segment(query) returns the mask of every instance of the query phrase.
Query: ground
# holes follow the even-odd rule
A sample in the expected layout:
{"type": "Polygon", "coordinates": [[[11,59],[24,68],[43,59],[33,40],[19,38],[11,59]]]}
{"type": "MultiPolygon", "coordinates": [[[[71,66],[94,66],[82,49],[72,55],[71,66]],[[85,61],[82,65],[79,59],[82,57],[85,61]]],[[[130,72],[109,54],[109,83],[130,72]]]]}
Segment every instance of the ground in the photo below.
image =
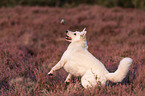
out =
{"type": "Polygon", "coordinates": [[[110,95],[138,95],[143,96],[145,93],[145,27],[145,11],[141,10],[133,9],[123,9],[118,7],[112,8],[107,8],[95,5],[93,6],[81,5],[74,8],[61,8],[39,7],[27,7],[17,6],[13,8],[0,8],[0,70],[0,94],[12,96],[17,95],[33,95],[37,96],[44,95],[51,95],[55,96],[66,95],[74,96],[79,95],[87,96],[110,95]],[[58,62],[61,56],[66,49],[69,43],[64,40],[65,36],[65,31],[68,30],[77,31],[75,30],[81,31],[85,26],[88,32],[87,35],[87,39],[89,48],[88,50],[102,62],[111,73],[116,70],[120,60],[125,57],[130,57],[133,59],[133,63],[130,68],[127,78],[124,79],[122,83],[114,84],[108,81],[107,86],[103,87],[97,87],[89,89],[85,89],[80,86],[80,77],[74,77],[70,84],[66,86],[64,82],[67,75],[67,73],[62,69],[56,72],[53,77],[48,77],[47,73],[49,72],[52,67],[58,62]],[[65,24],[60,23],[63,18],[65,20],[65,24]]]}

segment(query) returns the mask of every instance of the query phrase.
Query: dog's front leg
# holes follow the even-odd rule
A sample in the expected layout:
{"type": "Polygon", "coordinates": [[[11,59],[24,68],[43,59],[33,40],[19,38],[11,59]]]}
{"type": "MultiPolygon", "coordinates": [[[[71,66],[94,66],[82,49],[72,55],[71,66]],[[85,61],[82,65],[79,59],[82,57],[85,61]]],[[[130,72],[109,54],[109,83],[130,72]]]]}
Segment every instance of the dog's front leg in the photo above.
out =
{"type": "Polygon", "coordinates": [[[73,74],[69,73],[65,81],[65,83],[69,83],[71,79],[72,75],[73,74]]]}
{"type": "Polygon", "coordinates": [[[52,74],[53,76],[54,71],[58,70],[58,69],[62,68],[65,62],[62,60],[60,60],[51,70],[51,71],[47,74],[51,76],[52,74]]]}

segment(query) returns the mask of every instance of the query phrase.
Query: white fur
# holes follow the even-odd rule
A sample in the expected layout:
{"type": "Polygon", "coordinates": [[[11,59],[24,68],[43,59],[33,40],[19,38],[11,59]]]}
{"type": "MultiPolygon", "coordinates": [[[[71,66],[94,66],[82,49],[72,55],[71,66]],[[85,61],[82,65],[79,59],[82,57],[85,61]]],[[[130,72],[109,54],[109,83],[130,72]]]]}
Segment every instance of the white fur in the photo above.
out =
{"type": "Polygon", "coordinates": [[[86,32],[84,27],[84,30],[81,32],[77,31],[75,32],[67,31],[67,35],[66,40],[70,42],[71,42],[67,49],[64,53],[60,60],[51,70],[48,74],[53,74],[53,72],[63,67],[69,74],[66,79],[65,82],[69,82],[71,78],[72,75],[77,76],[81,76],[81,84],[82,84],[84,88],[92,87],[96,85],[105,85],[107,80],[109,80],[113,82],[121,82],[125,77],[129,69],[129,67],[132,63],[132,59],[128,57],[125,58],[121,60],[118,69],[113,73],[109,73],[108,71],[102,63],[96,58],[87,50],[88,48],[86,38],[86,32]]]}

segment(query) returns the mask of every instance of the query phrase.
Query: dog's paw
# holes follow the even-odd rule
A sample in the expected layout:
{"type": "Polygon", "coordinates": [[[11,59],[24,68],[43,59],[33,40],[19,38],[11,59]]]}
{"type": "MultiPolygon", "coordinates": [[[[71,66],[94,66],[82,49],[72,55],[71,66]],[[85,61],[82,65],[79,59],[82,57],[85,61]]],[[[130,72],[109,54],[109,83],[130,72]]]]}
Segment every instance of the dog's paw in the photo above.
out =
{"type": "Polygon", "coordinates": [[[69,84],[70,82],[69,78],[68,80],[65,80],[65,84],[69,84]]]}
{"type": "Polygon", "coordinates": [[[49,76],[53,76],[53,74],[49,72],[48,75],[49,76]]]}
{"type": "Polygon", "coordinates": [[[66,86],[67,85],[71,82],[65,82],[66,86]]]}

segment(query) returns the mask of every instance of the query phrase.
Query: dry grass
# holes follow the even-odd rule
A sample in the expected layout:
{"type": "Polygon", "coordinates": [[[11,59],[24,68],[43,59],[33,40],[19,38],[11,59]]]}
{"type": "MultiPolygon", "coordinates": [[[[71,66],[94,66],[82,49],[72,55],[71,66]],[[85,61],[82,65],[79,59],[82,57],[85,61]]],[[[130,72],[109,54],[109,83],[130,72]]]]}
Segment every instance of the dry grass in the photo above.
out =
{"type": "Polygon", "coordinates": [[[135,96],[143,96],[145,93],[145,55],[145,12],[140,10],[132,9],[113,8],[109,9],[103,7],[97,6],[85,6],[81,5],[81,6],[75,8],[67,9],[60,8],[40,7],[23,7],[19,6],[12,8],[1,8],[0,11],[0,71],[0,95],[7,96],[14,96],[18,95],[23,96],[39,96],[44,95],[63,96],[67,95],[72,96],[96,96],[100,95],[104,96],[109,95],[109,96],[114,95],[114,96],[118,95],[120,96],[124,95],[135,96]],[[119,63],[120,59],[127,56],[131,57],[134,61],[131,67],[128,76],[124,79],[122,83],[114,84],[108,81],[108,85],[104,87],[97,87],[89,89],[84,89],[80,84],[80,77],[74,77],[70,84],[66,86],[64,83],[67,73],[62,69],[56,72],[53,77],[48,77],[47,74],[52,66],[54,66],[60,58],[66,48],[67,48],[68,44],[63,38],[65,37],[65,30],[69,29],[73,31],[73,30],[77,30],[81,31],[85,26],[88,32],[87,36],[89,51],[95,55],[98,59],[104,63],[108,70],[112,72],[116,70],[119,63]],[[61,25],[60,22],[61,18],[65,19],[66,23],[65,25],[61,25]]]}

